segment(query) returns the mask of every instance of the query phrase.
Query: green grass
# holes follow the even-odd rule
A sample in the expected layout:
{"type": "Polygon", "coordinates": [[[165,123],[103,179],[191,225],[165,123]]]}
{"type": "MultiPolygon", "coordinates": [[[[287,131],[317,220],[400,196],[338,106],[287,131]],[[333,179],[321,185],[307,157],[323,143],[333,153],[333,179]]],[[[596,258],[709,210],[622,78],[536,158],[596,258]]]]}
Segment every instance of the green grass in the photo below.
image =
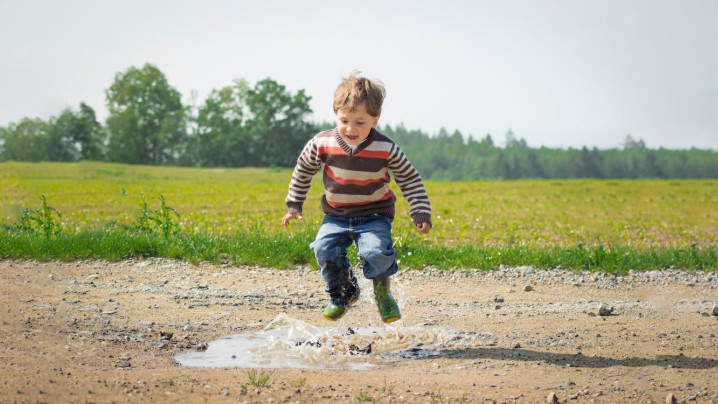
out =
{"type": "MultiPolygon", "coordinates": [[[[314,265],[314,259],[307,246],[313,239],[314,234],[308,232],[292,235],[240,234],[231,236],[193,235],[182,235],[169,239],[159,235],[149,235],[115,231],[63,235],[50,239],[29,234],[17,234],[6,232],[0,236],[0,257],[15,259],[63,260],[68,261],[78,259],[107,259],[112,261],[136,257],[165,257],[183,259],[193,262],[208,261],[217,263],[225,259],[236,265],[257,265],[281,268],[291,268],[301,265],[314,265]]],[[[625,274],[630,270],[651,270],[670,267],[713,271],[718,268],[718,256],[715,249],[681,248],[672,247],[641,249],[622,246],[606,248],[602,247],[542,248],[518,247],[485,247],[462,245],[453,247],[433,246],[413,240],[396,249],[402,267],[420,269],[428,266],[440,269],[475,269],[488,270],[497,268],[501,265],[517,266],[526,265],[542,268],[564,268],[625,274]]]]}
{"type": "Polygon", "coordinates": [[[31,258],[43,260],[58,259],[67,261],[76,259],[101,258],[114,261],[134,257],[165,257],[186,259],[193,262],[206,261],[218,262],[225,257],[236,265],[260,265],[287,268],[295,265],[308,263],[312,257],[307,245],[311,242],[313,236],[307,233],[294,235],[269,235],[258,233],[241,234],[219,237],[211,235],[189,235],[181,234],[171,238],[167,238],[160,234],[146,234],[128,231],[115,230],[113,231],[83,232],[75,234],[62,234],[52,238],[39,237],[33,234],[21,233],[9,231],[0,234],[0,257],[9,258],[31,258]]]}
{"type": "Polygon", "coordinates": [[[260,373],[256,370],[250,370],[247,373],[251,385],[257,387],[263,387],[267,386],[274,372],[275,371],[265,372],[263,369],[260,373]]]}
{"type": "MultiPolygon", "coordinates": [[[[318,200],[322,191],[320,174],[315,179],[304,212],[304,220],[285,229],[279,224],[286,209],[284,202],[291,171],[271,169],[209,169],[135,166],[103,163],[5,163],[0,164],[0,258],[18,258],[71,260],[85,258],[116,260],[134,257],[168,257],[186,259],[193,262],[206,261],[291,268],[301,265],[316,266],[308,244],[313,240],[322,217],[318,200]]],[[[430,266],[440,269],[494,269],[502,265],[530,265],[539,268],[562,268],[619,273],[670,267],[714,271],[718,268],[716,249],[718,242],[718,180],[694,180],[676,181],[552,180],[544,181],[469,182],[451,183],[426,182],[434,210],[434,228],[428,236],[417,233],[408,217],[408,204],[399,196],[393,234],[401,268],[419,269],[430,266]]]]}

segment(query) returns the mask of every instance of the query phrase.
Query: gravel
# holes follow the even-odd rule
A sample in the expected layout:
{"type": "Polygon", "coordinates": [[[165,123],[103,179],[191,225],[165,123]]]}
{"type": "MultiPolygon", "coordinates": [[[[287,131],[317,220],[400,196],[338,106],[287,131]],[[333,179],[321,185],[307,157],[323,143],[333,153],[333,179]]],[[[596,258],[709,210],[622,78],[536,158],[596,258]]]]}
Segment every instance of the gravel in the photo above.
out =
{"type": "Polygon", "coordinates": [[[437,276],[458,279],[477,276],[492,280],[520,280],[526,284],[525,290],[534,288],[529,284],[552,282],[574,285],[591,284],[602,288],[613,289],[624,287],[635,287],[642,284],[665,284],[670,283],[686,285],[706,284],[713,289],[718,289],[718,272],[687,271],[674,268],[660,270],[644,271],[630,270],[627,275],[622,276],[600,272],[582,271],[576,271],[558,268],[550,269],[538,269],[528,266],[513,267],[501,265],[497,270],[439,270],[428,266],[420,271],[408,269],[401,272],[402,277],[433,277],[437,276]]]}

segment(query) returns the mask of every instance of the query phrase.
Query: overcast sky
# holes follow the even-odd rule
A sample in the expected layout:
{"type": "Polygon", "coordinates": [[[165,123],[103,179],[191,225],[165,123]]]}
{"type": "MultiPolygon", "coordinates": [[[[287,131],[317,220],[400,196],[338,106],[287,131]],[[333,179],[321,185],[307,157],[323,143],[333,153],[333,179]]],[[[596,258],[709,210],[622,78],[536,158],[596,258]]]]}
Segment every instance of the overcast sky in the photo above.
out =
{"type": "Polygon", "coordinates": [[[488,1],[306,1],[286,0],[244,1],[86,0],[70,1],[0,0],[0,125],[5,126],[26,116],[46,119],[68,107],[76,110],[82,101],[93,107],[102,121],[106,118],[105,92],[118,72],[150,62],[158,67],[188,103],[194,90],[200,104],[209,92],[242,77],[253,83],[269,76],[293,92],[304,88],[312,98],[313,120],[333,120],[332,95],[337,82],[355,68],[386,83],[387,95],[380,123],[398,124],[436,134],[441,127],[479,138],[489,133],[501,145],[508,128],[534,147],[621,147],[627,134],[644,140],[650,148],[718,148],[718,0],[488,1]]]}

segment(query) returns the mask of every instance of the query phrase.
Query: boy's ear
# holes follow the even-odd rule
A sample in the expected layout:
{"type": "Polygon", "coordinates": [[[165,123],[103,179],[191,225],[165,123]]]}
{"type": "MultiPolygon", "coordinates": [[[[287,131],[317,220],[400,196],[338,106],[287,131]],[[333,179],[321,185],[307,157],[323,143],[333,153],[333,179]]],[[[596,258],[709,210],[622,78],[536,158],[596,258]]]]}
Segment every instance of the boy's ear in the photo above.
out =
{"type": "Polygon", "coordinates": [[[376,128],[377,125],[380,117],[380,113],[378,116],[374,117],[374,122],[373,120],[372,128],[376,128]]]}

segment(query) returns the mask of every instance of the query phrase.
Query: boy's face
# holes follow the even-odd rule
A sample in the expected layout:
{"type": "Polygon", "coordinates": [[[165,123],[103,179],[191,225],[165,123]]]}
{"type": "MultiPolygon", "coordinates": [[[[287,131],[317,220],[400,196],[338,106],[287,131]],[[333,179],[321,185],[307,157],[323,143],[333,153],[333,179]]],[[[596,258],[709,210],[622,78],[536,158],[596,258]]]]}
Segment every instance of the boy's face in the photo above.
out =
{"type": "Polygon", "coordinates": [[[350,145],[357,145],[367,138],[372,128],[374,128],[378,125],[379,116],[374,117],[367,113],[366,108],[364,104],[359,104],[353,112],[347,107],[338,109],[336,113],[337,127],[339,134],[346,143],[350,145]]]}

